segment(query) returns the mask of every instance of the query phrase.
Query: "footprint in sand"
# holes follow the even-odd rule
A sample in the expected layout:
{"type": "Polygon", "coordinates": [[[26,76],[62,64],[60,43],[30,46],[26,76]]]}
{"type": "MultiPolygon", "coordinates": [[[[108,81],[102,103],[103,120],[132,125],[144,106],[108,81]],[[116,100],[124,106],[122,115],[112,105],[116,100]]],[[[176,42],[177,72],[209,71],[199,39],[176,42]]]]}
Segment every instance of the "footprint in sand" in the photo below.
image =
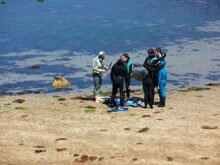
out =
{"type": "Polygon", "coordinates": [[[124,130],[132,130],[129,128],[124,128],[124,130]]]}
{"type": "Polygon", "coordinates": [[[161,111],[154,111],[156,112],[152,112],[155,114],[161,113],[161,111]]]}
{"type": "Polygon", "coordinates": [[[208,126],[206,125],[205,127],[205,125],[200,128],[205,129],[217,129],[219,127],[215,126],[208,126]]]}
{"type": "Polygon", "coordinates": [[[21,115],[21,118],[25,118],[29,116],[27,115],[21,115]]]}
{"type": "Polygon", "coordinates": [[[65,101],[67,99],[63,98],[59,98],[58,101],[65,101]]]}
{"type": "Polygon", "coordinates": [[[82,155],[79,161],[79,162],[83,163],[89,161],[89,156],[87,155],[82,155]]]}
{"type": "Polygon", "coordinates": [[[26,101],[23,99],[17,99],[12,102],[14,103],[18,103],[20,104],[26,101]]]}
{"type": "Polygon", "coordinates": [[[35,153],[39,153],[46,152],[45,146],[39,145],[33,146],[35,149],[36,147],[35,152],[35,153]]]}
{"type": "Polygon", "coordinates": [[[57,152],[60,152],[68,150],[65,148],[56,148],[57,152]]]}
{"type": "Polygon", "coordinates": [[[73,157],[78,157],[80,155],[78,154],[74,154],[73,157]]]}
{"type": "MultiPolygon", "coordinates": [[[[99,161],[100,157],[99,160],[97,156],[93,156],[83,155],[79,158],[76,158],[75,161],[76,162],[84,163],[90,161],[90,162],[94,161],[98,159],[99,161]]],[[[74,154],[74,157],[78,157],[80,155],[78,154],[74,154]]]]}
{"type": "Polygon", "coordinates": [[[67,140],[67,138],[59,138],[54,141],[56,141],[67,140]]]}
{"type": "Polygon", "coordinates": [[[151,115],[143,115],[142,118],[147,118],[151,117],[151,115]]]}
{"type": "Polygon", "coordinates": [[[199,159],[204,160],[208,160],[210,158],[208,157],[202,157],[199,159]]]}
{"type": "Polygon", "coordinates": [[[150,128],[146,127],[141,129],[137,132],[139,133],[148,132],[150,130],[148,129],[150,128]]]}
{"type": "Polygon", "coordinates": [[[137,161],[138,159],[137,158],[133,158],[132,161],[137,161]]]}
{"type": "Polygon", "coordinates": [[[173,161],[175,159],[172,157],[167,157],[167,161],[173,161]]]}
{"type": "Polygon", "coordinates": [[[97,156],[90,156],[89,159],[91,161],[95,161],[97,158],[97,156]]]}
{"type": "Polygon", "coordinates": [[[62,146],[61,147],[57,147],[56,150],[58,152],[66,151],[68,149],[64,147],[62,147],[64,144],[62,144],[62,141],[66,141],[68,139],[66,138],[58,138],[54,140],[58,143],[61,141],[60,145],[58,146],[62,146]]]}
{"type": "Polygon", "coordinates": [[[100,157],[99,156],[98,161],[100,161],[104,160],[104,157],[100,157]]]}

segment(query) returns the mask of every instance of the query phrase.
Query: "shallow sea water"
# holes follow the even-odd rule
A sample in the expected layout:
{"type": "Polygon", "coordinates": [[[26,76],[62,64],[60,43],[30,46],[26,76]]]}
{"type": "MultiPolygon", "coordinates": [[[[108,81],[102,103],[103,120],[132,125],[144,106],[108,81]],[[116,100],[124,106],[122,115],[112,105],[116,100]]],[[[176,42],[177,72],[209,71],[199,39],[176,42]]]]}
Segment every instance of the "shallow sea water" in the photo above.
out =
{"type": "MultiPolygon", "coordinates": [[[[160,0],[156,1],[152,0],[126,0],[114,1],[106,0],[82,1],[78,0],[70,1],[46,0],[41,3],[34,0],[12,1],[4,0],[5,4],[0,3],[0,72],[1,76],[0,81],[0,94],[7,93],[16,93],[20,91],[43,91],[47,93],[68,93],[91,92],[93,85],[91,73],[92,59],[100,50],[104,50],[108,55],[105,63],[115,62],[122,53],[126,52],[130,54],[132,62],[141,66],[146,56],[146,50],[150,47],[162,47],[167,54],[167,58],[168,82],[167,87],[169,90],[192,86],[197,86],[212,82],[220,82],[220,0],[214,0],[210,1],[206,0],[160,0]],[[66,89],[56,91],[52,88],[51,83],[56,75],[62,75],[74,84],[66,89]],[[40,68],[36,70],[30,68],[34,65],[39,65],[40,68]]],[[[104,77],[103,89],[109,90],[111,87],[109,72],[104,77]]],[[[132,89],[141,88],[141,82],[132,80],[132,89]]]]}

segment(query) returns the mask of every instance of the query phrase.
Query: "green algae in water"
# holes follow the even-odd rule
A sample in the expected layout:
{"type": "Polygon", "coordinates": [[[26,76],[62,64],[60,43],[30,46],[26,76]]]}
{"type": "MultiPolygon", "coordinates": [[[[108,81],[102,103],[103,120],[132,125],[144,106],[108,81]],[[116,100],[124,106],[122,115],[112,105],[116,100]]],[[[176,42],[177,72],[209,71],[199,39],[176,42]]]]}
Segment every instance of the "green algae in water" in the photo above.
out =
{"type": "Polygon", "coordinates": [[[210,88],[204,87],[193,87],[189,88],[183,90],[179,90],[182,92],[186,92],[199,91],[210,90],[210,88]]]}
{"type": "Polygon", "coordinates": [[[206,86],[211,86],[209,87],[216,86],[220,86],[220,83],[208,83],[210,84],[206,84],[206,86]]]}

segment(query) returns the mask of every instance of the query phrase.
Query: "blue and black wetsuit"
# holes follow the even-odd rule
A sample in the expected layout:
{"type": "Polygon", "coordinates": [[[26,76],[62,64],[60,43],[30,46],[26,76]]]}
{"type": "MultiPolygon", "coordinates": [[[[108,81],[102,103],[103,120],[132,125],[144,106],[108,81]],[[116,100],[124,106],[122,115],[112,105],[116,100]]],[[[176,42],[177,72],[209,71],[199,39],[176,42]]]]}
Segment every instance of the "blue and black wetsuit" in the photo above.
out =
{"type": "Polygon", "coordinates": [[[130,76],[132,72],[133,66],[132,62],[129,60],[125,63],[128,71],[128,78],[129,79],[125,80],[125,84],[126,90],[127,98],[130,98],[130,83],[131,79],[130,81],[130,76]]]}
{"type": "Polygon", "coordinates": [[[166,88],[165,88],[167,80],[167,71],[165,67],[165,65],[163,66],[162,67],[159,72],[158,82],[159,88],[160,98],[160,102],[159,106],[162,107],[166,106],[165,105],[166,99],[166,88]]]}

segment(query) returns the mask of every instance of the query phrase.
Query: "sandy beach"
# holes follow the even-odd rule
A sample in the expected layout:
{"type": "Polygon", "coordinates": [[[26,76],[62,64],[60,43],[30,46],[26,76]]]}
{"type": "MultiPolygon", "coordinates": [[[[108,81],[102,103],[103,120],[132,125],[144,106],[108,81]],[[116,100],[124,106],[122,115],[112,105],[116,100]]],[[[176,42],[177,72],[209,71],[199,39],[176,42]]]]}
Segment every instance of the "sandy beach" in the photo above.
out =
{"type": "MultiPolygon", "coordinates": [[[[125,113],[107,113],[108,107],[103,104],[88,100],[76,99],[75,95],[49,96],[44,94],[34,95],[8,96],[0,97],[0,164],[14,165],[49,164],[110,164],[146,164],[153,165],[170,164],[199,165],[203,164],[210,165],[220,165],[220,157],[220,86],[206,86],[200,90],[169,91],[166,108],[157,108],[155,105],[153,110],[149,109],[138,108],[129,107],[129,112],[125,113]]],[[[143,97],[142,91],[134,93],[135,96],[143,97]]]]}

